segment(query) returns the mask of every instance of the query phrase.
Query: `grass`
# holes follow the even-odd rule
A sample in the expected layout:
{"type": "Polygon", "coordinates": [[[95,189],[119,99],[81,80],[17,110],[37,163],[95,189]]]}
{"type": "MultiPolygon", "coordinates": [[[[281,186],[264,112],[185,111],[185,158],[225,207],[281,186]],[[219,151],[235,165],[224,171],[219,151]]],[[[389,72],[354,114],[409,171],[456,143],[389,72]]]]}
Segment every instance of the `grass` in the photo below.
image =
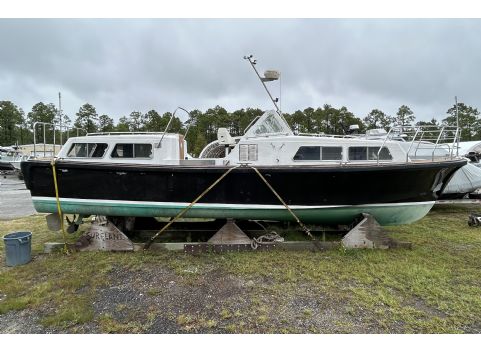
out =
{"type": "MultiPolygon", "coordinates": [[[[109,286],[110,273],[113,267],[140,273],[147,267],[168,269],[193,290],[197,289],[199,282],[213,271],[247,282],[253,282],[247,294],[248,306],[243,308],[225,300],[195,312],[179,312],[172,314],[174,323],[183,331],[266,332],[355,332],[456,333],[481,331],[481,229],[467,227],[467,215],[479,209],[464,206],[450,207],[436,207],[427,217],[414,224],[387,228],[393,238],[413,242],[413,249],[379,250],[331,250],[319,252],[248,252],[191,256],[173,252],[142,253],[74,253],[68,256],[61,254],[40,254],[44,242],[61,240],[60,234],[49,232],[42,216],[34,216],[0,223],[0,237],[11,231],[29,230],[34,233],[32,246],[34,259],[30,264],[9,269],[0,263],[0,314],[27,309],[38,311],[40,324],[64,331],[74,331],[87,323],[95,324],[101,332],[142,332],[144,327],[134,316],[128,321],[118,321],[112,315],[94,312],[92,303],[99,288],[109,286]],[[324,325],[323,321],[331,316],[330,320],[324,325]]],[[[152,299],[168,294],[157,288],[150,288],[145,291],[152,299]]],[[[4,263],[3,243],[0,243],[1,259],[4,263]]]]}
{"type": "Polygon", "coordinates": [[[103,333],[139,333],[143,332],[144,328],[142,325],[134,321],[126,323],[120,322],[116,320],[109,314],[104,315],[100,316],[99,321],[100,328],[103,333]]]}

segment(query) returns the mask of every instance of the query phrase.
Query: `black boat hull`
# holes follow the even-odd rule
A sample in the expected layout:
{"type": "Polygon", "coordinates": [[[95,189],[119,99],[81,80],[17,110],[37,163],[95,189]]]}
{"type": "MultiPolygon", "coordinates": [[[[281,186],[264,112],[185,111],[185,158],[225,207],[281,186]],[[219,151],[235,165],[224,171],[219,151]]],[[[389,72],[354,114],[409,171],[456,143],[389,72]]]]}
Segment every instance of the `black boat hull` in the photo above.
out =
{"type": "Polygon", "coordinates": [[[15,170],[14,166],[9,162],[1,162],[0,160],[0,171],[10,171],[15,170]]]}
{"type": "MultiPolygon", "coordinates": [[[[455,171],[467,163],[463,160],[441,162],[379,165],[263,167],[258,168],[274,188],[304,222],[311,223],[349,223],[362,212],[370,212],[382,225],[409,223],[422,218],[430,209],[455,171]]],[[[115,216],[174,216],[224,173],[230,167],[168,166],[87,163],[71,162],[59,160],[56,167],[62,210],[67,213],[92,214],[115,216]]],[[[276,220],[292,220],[291,216],[251,167],[241,167],[234,170],[194,206],[185,216],[189,217],[276,220]]],[[[31,192],[35,208],[40,212],[56,212],[56,207],[52,168],[48,161],[29,160],[21,163],[21,167],[27,187],[31,192]]]]}

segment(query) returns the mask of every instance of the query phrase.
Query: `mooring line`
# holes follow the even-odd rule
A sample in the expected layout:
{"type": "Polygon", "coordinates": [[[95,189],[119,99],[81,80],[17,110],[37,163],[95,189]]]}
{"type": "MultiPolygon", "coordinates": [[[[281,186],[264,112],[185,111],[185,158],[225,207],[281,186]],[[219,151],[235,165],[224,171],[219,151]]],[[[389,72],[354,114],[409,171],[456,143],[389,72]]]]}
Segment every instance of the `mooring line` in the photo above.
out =
{"type": "Polygon", "coordinates": [[[284,206],[294,218],[301,228],[314,242],[317,247],[320,248],[318,244],[318,240],[315,238],[307,227],[298,217],[289,206],[276,191],[263,175],[262,175],[258,169],[253,166],[248,166],[253,169],[262,180],[272,192],[284,206]]]}
{"type": "Polygon", "coordinates": [[[60,203],[59,195],[57,178],[56,169],[56,160],[54,157],[51,162],[52,169],[53,173],[53,176],[55,191],[57,208],[60,220],[60,223],[63,236],[64,244],[64,250],[65,254],[69,254],[68,248],[67,245],[67,238],[64,227],[64,223],[63,216],[60,203]]]}
{"type": "Polygon", "coordinates": [[[158,232],[147,241],[144,247],[144,251],[145,250],[149,249],[151,245],[159,235],[160,235],[173,223],[179,219],[213,188],[233,170],[241,166],[240,164],[229,169],[223,174],[205,190],[193,201],[185,208],[171,220],[158,232]]]}

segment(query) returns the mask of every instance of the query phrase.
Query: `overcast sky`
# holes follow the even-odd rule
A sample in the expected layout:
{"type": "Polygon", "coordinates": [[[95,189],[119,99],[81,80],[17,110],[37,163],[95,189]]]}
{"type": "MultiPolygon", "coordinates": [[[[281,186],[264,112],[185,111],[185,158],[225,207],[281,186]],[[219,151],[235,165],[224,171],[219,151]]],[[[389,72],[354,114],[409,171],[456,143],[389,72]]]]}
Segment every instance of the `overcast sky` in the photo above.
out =
{"type": "MultiPolygon", "coordinates": [[[[27,112],[39,101],[57,103],[58,91],[62,92],[64,112],[73,119],[81,104],[88,102],[95,106],[99,114],[107,114],[117,120],[135,110],[143,112],[154,109],[160,112],[172,111],[179,105],[188,109],[206,109],[219,104],[230,111],[248,107],[272,108],[271,104],[248,63],[242,59],[245,54],[255,54],[259,70],[276,69],[282,71],[282,109],[287,112],[330,104],[336,107],[345,106],[359,117],[363,117],[375,107],[393,115],[401,104],[409,105],[419,119],[443,118],[447,109],[454,103],[454,96],[469,105],[481,108],[481,20],[340,20],[330,19],[308,20],[179,20],[172,19],[146,20],[18,20],[0,19],[0,100],[11,100],[27,112]]],[[[271,83],[273,95],[279,96],[279,83],[271,83]]]]}

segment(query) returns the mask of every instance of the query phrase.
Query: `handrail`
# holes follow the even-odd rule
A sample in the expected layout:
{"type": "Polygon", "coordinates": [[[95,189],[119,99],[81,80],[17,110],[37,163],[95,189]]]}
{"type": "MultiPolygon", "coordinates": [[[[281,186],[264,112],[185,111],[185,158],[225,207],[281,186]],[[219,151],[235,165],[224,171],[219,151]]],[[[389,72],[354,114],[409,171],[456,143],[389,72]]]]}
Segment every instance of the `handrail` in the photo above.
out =
{"type": "Polygon", "coordinates": [[[418,142],[414,153],[414,157],[415,159],[417,155],[417,151],[419,150],[420,143],[424,140],[424,137],[425,131],[422,131],[420,140],[418,142]]]}
{"type": "MultiPolygon", "coordinates": [[[[78,137],[79,135],[79,130],[86,132],[86,135],[88,135],[88,134],[87,130],[83,129],[84,128],[75,127],[77,134],[76,136],[78,137]]],[[[68,138],[69,138],[69,134],[70,128],[67,129],[68,138]]]]}
{"type": "Polygon", "coordinates": [[[88,136],[93,136],[112,135],[132,135],[141,134],[145,135],[154,134],[162,134],[166,133],[165,131],[161,132],[155,132],[141,131],[129,132],[131,131],[119,132],[114,131],[110,132],[93,132],[85,134],[88,136]]]}
{"type": "Polygon", "coordinates": [[[386,142],[389,136],[395,127],[391,127],[389,131],[384,139],[382,144],[377,153],[377,165],[379,165],[379,161],[380,153],[386,142]]]}
{"type": "MultiPolygon", "coordinates": [[[[191,120],[191,116],[189,112],[185,109],[181,107],[177,107],[174,111],[166,127],[158,144],[157,148],[161,148],[162,141],[170,126],[174,118],[176,113],[178,109],[185,111],[188,115],[191,120]]],[[[188,130],[190,127],[190,123],[189,126],[185,134],[186,136],[188,131],[188,130]]],[[[185,139],[185,136],[184,137],[185,139]]]]}
{"type": "Polygon", "coordinates": [[[317,133],[308,133],[302,132],[297,134],[299,136],[316,136],[321,137],[340,138],[344,138],[348,139],[349,138],[355,138],[361,136],[359,135],[339,135],[333,134],[317,133]]]}
{"type": "Polygon", "coordinates": [[[440,138],[444,131],[444,127],[443,126],[439,134],[434,148],[432,154],[432,161],[434,161],[434,154],[438,145],[439,141],[440,138]]]}
{"type": "Polygon", "coordinates": [[[377,162],[379,165],[380,159],[380,154],[387,141],[393,139],[394,135],[400,135],[406,143],[410,141],[409,147],[406,153],[406,162],[409,162],[409,158],[412,152],[415,151],[413,157],[416,158],[419,150],[428,149],[431,153],[431,159],[434,160],[436,151],[443,146],[447,146],[447,151],[450,159],[452,159],[454,152],[450,145],[451,142],[455,144],[459,136],[459,130],[456,126],[444,125],[439,126],[433,125],[411,126],[401,126],[392,126],[384,138],[382,144],[377,153],[377,162]],[[413,138],[407,138],[409,134],[413,138]]]}
{"type": "Polygon", "coordinates": [[[453,147],[451,149],[450,157],[452,160],[453,154],[452,156],[454,149],[454,144],[458,141],[456,149],[456,156],[459,156],[459,139],[458,135],[460,131],[460,130],[458,127],[455,134],[455,138],[453,142],[453,147]]]}
{"type": "MultiPolygon", "coordinates": [[[[34,157],[36,157],[37,153],[36,154],[37,136],[36,138],[37,125],[41,125],[43,132],[43,153],[46,158],[46,126],[53,126],[53,146],[52,144],[53,152],[53,156],[55,156],[56,148],[56,131],[57,131],[56,127],[59,127],[58,131],[62,134],[64,128],[67,132],[67,139],[69,138],[70,126],[68,125],[61,125],[54,123],[50,123],[46,122],[36,121],[33,125],[34,148],[34,157]]],[[[80,128],[76,128],[77,132],[78,137],[78,130],[84,130],[80,128]]]]}
{"type": "Polygon", "coordinates": [[[45,127],[46,125],[53,126],[53,153],[55,156],[55,124],[44,122],[43,122],[38,121],[33,124],[34,144],[34,157],[36,157],[36,130],[37,125],[42,125],[43,127],[43,137],[44,153],[44,157],[46,157],[46,131],[45,127]]]}
{"type": "Polygon", "coordinates": [[[406,154],[406,162],[408,162],[409,158],[409,153],[413,145],[417,135],[419,133],[419,129],[417,129],[415,134],[412,140],[409,148],[406,154]]]}

